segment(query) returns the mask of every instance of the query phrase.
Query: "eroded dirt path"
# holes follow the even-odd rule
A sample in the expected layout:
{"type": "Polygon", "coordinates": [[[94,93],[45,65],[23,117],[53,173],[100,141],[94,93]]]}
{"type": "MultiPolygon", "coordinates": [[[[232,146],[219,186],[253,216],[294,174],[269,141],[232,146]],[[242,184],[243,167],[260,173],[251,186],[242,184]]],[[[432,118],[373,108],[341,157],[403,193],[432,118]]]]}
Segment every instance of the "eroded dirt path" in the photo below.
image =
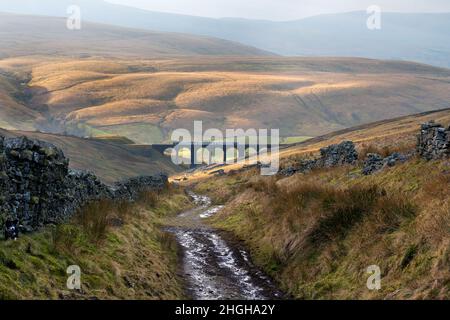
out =
{"type": "Polygon", "coordinates": [[[281,298],[282,294],[276,288],[267,276],[266,276],[251,263],[247,252],[232,241],[222,235],[216,230],[207,225],[204,220],[221,210],[222,206],[212,206],[210,198],[189,193],[198,207],[187,211],[168,221],[167,231],[175,235],[177,241],[183,250],[182,269],[187,285],[187,292],[195,299],[229,299],[260,300],[281,298]]]}

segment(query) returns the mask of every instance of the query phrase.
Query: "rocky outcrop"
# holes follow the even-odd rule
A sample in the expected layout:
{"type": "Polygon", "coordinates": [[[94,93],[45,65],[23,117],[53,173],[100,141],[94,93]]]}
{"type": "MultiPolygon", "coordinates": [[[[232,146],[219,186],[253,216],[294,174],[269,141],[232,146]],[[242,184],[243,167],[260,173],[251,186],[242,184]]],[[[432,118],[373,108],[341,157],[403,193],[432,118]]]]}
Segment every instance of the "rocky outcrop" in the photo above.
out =
{"type": "Polygon", "coordinates": [[[405,162],[408,158],[408,156],[399,153],[395,153],[385,158],[378,154],[371,153],[367,155],[367,158],[364,163],[364,167],[361,172],[365,175],[370,175],[376,172],[381,170],[386,167],[392,167],[399,163],[405,162]]]}
{"type": "Polygon", "coordinates": [[[420,134],[418,136],[417,151],[420,156],[425,159],[429,160],[445,158],[450,156],[450,127],[446,129],[440,124],[431,121],[422,125],[420,134]]]}
{"type": "Polygon", "coordinates": [[[321,158],[306,160],[308,159],[302,159],[298,161],[293,165],[287,167],[281,170],[280,174],[285,176],[289,176],[293,175],[297,173],[306,173],[316,168],[326,168],[338,166],[348,164],[355,164],[358,159],[358,154],[355,147],[354,143],[350,141],[345,141],[339,144],[329,146],[320,150],[321,158]]]}
{"type": "Polygon", "coordinates": [[[90,201],[103,198],[131,200],[136,199],[139,193],[146,189],[163,189],[167,181],[167,176],[147,177],[139,177],[120,182],[111,187],[104,184],[93,173],[71,170],[69,168],[69,161],[60,149],[48,143],[29,139],[25,137],[10,139],[6,139],[0,136],[0,228],[7,221],[18,220],[25,231],[33,231],[46,224],[62,222],[69,218],[82,206],[90,201]]]}

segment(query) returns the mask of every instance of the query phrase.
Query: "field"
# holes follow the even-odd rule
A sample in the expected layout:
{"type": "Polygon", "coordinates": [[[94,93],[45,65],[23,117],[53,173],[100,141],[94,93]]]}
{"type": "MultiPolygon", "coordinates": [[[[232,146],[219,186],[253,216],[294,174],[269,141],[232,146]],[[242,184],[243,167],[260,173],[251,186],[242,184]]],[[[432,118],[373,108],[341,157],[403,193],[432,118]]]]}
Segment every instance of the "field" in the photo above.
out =
{"type": "MultiPolygon", "coordinates": [[[[383,152],[390,152],[410,150],[414,149],[420,124],[433,120],[439,123],[445,124],[450,123],[450,108],[445,110],[429,112],[372,123],[334,132],[306,140],[302,142],[295,142],[290,145],[281,145],[278,155],[280,159],[280,167],[288,166],[292,162],[302,158],[307,158],[318,155],[321,148],[344,141],[349,140],[354,142],[359,149],[366,149],[369,145],[383,152]]],[[[188,175],[190,181],[195,181],[207,178],[216,168],[204,168],[204,169],[193,172],[188,175]]],[[[226,172],[239,169],[249,163],[255,163],[258,159],[252,158],[247,160],[225,165],[220,167],[226,172]]],[[[177,179],[184,177],[185,173],[178,175],[175,174],[172,178],[177,179]]],[[[189,156],[188,152],[185,156],[189,156]]]]}

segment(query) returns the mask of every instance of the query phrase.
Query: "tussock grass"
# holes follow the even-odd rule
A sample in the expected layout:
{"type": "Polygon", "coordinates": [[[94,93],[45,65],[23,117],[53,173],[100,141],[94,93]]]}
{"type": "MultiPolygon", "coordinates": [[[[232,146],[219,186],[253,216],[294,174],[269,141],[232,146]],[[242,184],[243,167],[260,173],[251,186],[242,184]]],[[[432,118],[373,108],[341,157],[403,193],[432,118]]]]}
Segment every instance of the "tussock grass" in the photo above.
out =
{"type": "Polygon", "coordinates": [[[83,230],[94,242],[98,242],[104,238],[106,234],[109,220],[108,219],[111,215],[115,213],[116,209],[114,202],[109,200],[100,200],[98,201],[92,202],[83,207],[77,214],[75,220],[77,225],[81,226],[83,230]]]}
{"type": "Polygon", "coordinates": [[[370,145],[363,145],[360,150],[358,154],[358,159],[362,160],[366,159],[368,154],[372,153],[381,155],[382,157],[386,157],[392,154],[391,147],[387,146],[380,147],[373,144],[368,144],[370,145]]]}
{"type": "MultiPolygon", "coordinates": [[[[214,186],[227,186],[228,199],[225,209],[213,218],[214,225],[232,232],[247,243],[254,261],[274,277],[287,292],[298,298],[307,299],[441,299],[450,297],[448,282],[450,276],[449,253],[448,249],[450,230],[450,185],[448,160],[429,162],[413,158],[406,163],[384,170],[373,176],[362,176],[358,168],[344,167],[313,171],[312,173],[285,178],[266,178],[243,174],[214,178],[214,186]],[[366,268],[374,264],[380,266],[382,273],[382,290],[371,291],[366,288],[366,268]]],[[[196,189],[206,191],[209,180],[198,184],[196,189]]],[[[213,194],[217,192],[213,186],[209,192],[213,194]]]]}
{"type": "Polygon", "coordinates": [[[415,148],[415,143],[410,141],[402,141],[394,145],[378,145],[374,143],[366,144],[368,143],[364,143],[359,147],[358,157],[360,161],[364,161],[369,153],[375,153],[380,155],[384,158],[394,153],[405,153],[413,151],[415,148]]]}
{"type": "Polygon", "coordinates": [[[144,205],[148,208],[155,208],[157,205],[160,199],[160,195],[158,192],[154,191],[149,191],[147,192],[142,192],[139,196],[138,202],[143,204],[144,205]]]}
{"type": "Polygon", "coordinates": [[[166,216],[175,214],[190,204],[190,200],[181,190],[171,187],[164,192],[143,194],[140,198],[145,200],[134,203],[108,201],[104,200],[93,202],[84,207],[69,223],[52,227],[47,227],[37,233],[21,236],[17,242],[8,241],[0,243],[0,299],[88,299],[93,298],[110,299],[179,299],[184,297],[182,281],[177,274],[177,248],[175,240],[159,228],[160,221],[166,216]],[[67,274],[66,270],[69,265],[79,265],[82,272],[82,291],[69,291],[66,287],[67,274]]]}
{"type": "Polygon", "coordinates": [[[377,201],[382,194],[375,185],[368,187],[355,187],[345,190],[330,191],[322,193],[321,205],[323,212],[322,217],[320,217],[314,227],[308,235],[310,242],[314,244],[322,244],[326,242],[335,240],[346,236],[349,231],[366,216],[372,213],[377,201]]]}

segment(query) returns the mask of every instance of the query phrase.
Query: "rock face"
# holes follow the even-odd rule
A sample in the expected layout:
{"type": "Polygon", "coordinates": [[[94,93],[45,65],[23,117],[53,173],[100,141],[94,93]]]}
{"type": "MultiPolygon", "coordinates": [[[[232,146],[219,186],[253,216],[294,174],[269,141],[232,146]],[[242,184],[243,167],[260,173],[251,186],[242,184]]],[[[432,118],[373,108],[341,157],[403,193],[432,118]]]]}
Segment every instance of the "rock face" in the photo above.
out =
{"type": "Polygon", "coordinates": [[[450,156],[450,127],[446,129],[440,124],[439,124],[432,121],[428,123],[422,124],[420,133],[418,137],[417,150],[418,154],[423,158],[428,160],[439,159],[450,156]]]}
{"type": "Polygon", "coordinates": [[[303,159],[298,161],[294,166],[290,166],[280,171],[280,175],[290,176],[296,173],[305,173],[310,171],[316,168],[326,168],[338,166],[348,164],[355,164],[358,159],[358,154],[355,147],[354,143],[350,141],[345,141],[339,144],[329,146],[320,150],[321,156],[317,159],[307,160],[303,159]]]}
{"type": "Polygon", "coordinates": [[[140,177],[121,182],[111,187],[104,184],[92,173],[69,170],[69,161],[64,155],[62,151],[49,143],[29,139],[25,137],[10,139],[6,139],[0,136],[0,225],[2,229],[6,221],[18,220],[26,231],[33,231],[46,224],[62,222],[73,215],[80,207],[90,201],[102,198],[134,200],[140,192],[146,189],[163,189],[167,181],[167,176],[147,177],[140,177]]]}
{"type": "Polygon", "coordinates": [[[404,162],[408,159],[408,156],[399,153],[395,153],[385,158],[378,154],[371,153],[367,155],[367,158],[364,163],[364,167],[362,171],[363,175],[369,175],[381,170],[386,167],[390,167],[394,166],[399,163],[404,162]]]}

